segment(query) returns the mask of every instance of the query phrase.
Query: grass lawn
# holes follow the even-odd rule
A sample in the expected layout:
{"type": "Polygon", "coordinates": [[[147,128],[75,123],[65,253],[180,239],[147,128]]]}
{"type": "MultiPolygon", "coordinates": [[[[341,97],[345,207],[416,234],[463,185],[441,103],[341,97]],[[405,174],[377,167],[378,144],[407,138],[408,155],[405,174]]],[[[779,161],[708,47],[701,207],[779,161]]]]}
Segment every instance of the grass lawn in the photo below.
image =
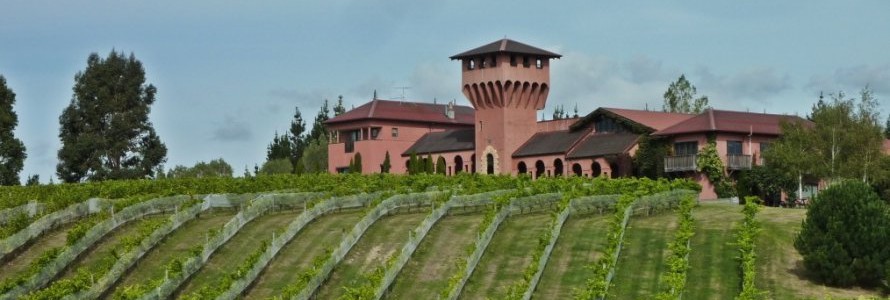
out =
{"type": "Polygon", "coordinates": [[[506,289],[520,280],[523,272],[532,259],[532,251],[536,248],[539,238],[544,231],[550,230],[551,214],[529,214],[509,217],[501,224],[468,282],[460,295],[461,299],[499,299],[506,293],[506,289]]]}
{"type": "Polygon", "coordinates": [[[759,234],[756,245],[757,263],[757,274],[756,285],[759,289],[767,291],[772,299],[813,298],[855,298],[861,295],[872,296],[881,296],[878,292],[859,288],[843,289],[828,287],[814,282],[806,277],[801,256],[793,246],[794,240],[799,230],[806,213],[805,209],[793,209],[768,207],[762,209],[757,215],[757,220],[761,222],[762,229],[759,234]]]}
{"type": "Polygon", "coordinates": [[[564,224],[559,238],[555,246],[533,297],[535,299],[571,299],[575,288],[583,288],[588,278],[592,273],[588,266],[601,256],[606,240],[605,236],[608,229],[608,217],[600,215],[584,215],[576,216],[572,215],[564,224]]]}
{"type": "Polygon", "coordinates": [[[702,203],[693,209],[695,232],[691,240],[691,251],[689,255],[690,268],[687,272],[686,292],[683,298],[694,299],[733,299],[740,291],[741,277],[739,272],[738,249],[736,245],[735,230],[743,218],[741,211],[742,206],[721,201],[717,202],[711,201],[702,203]]]}
{"type": "Polygon", "coordinates": [[[378,266],[382,266],[389,257],[397,255],[412,230],[418,226],[428,213],[412,213],[410,214],[399,214],[383,217],[373,224],[358,241],[337,267],[335,267],[328,280],[317,290],[316,299],[337,299],[344,291],[343,287],[361,285],[362,274],[371,271],[378,266]]]}
{"type": "Polygon", "coordinates": [[[66,243],[67,231],[77,222],[72,222],[48,231],[33,239],[31,243],[24,246],[17,252],[9,256],[7,261],[2,264],[0,275],[0,280],[4,280],[28,269],[31,263],[48,250],[58,247],[63,247],[66,243]]]}
{"type": "MultiPolygon", "coordinates": [[[[165,273],[165,266],[175,258],[185,257],[191,248],[204,243],[206,234],[211,230],[220,228],[235,215],[235,210],[223,210],[202,214],[197,218],[181,226],[175,231],[171,233],[135,264],[128,273],[121,278],[113,289],[118,290],[129,285],[144,284],[163,277],[165,273]]],[[[113,295],[113,291],[106,296],[113,295]]]]}
{"type": "Polygon", "coordinates": [[[387,298],[394,299],[435,299],[440,291],[446,288],[449,278],[457,269],[457,262],[468,254],[464,250],[475,241],[475,235],[482,220],[482,214],[460,214],[462,215],[445,216],[432,228],[397,277],[387,298]]]}
{"type": "MultiPolygon", "coordinates": [[[[70,264],[63,274],[62,278],[69,278],[75,275],[79,269],[83,268],[90,271],[94,270],[100,266],[104,261],[113,265],[116,260],[112,255],[112,251],[119,248],[123,238],[130,235],[137,234],[137,228],[144,223],[150,221],[157,221],[169,218],[170,214],[158,214],[129,222],[120,226],[116,229],[108,234],[101,240],[94,244],[92,248],[85,250],[83,254],[75,261],[70,264]]],[[[125,253],[117,253],[121,255],[125,253]]]]}
{"type": "Polygon", "coordinates": [[[360,210],[322,216],[309,224],[286,245],[280,251],[246,293],[244,299],[266,299],[276,295],[288,285],[296,281],[297,276],[310,266],[312,259],[323,252],[327,248],[337,247],[342,235],[350,230],[365,215],[360,210]]]}
{"type": "Polygon", "coordinates": [[[276,212],[260,216],[244,225],[233,237],[216,251],[202,268],[191,277],[180,289],[180,295],[187,295],[207,285],[214,284],[228,272],[240,265],[244,260],[258,249],[263,241],[271,241],[273,230],[280,234],[286,226],[298,216],[301,211],[286,210],[288,211],[276,212]]]}
{"type": "Polygon", "coordinates": [[[648,217],[644,216],[636,216],[632,217],[624,236],[625,242],[617,264],[613,285],[609,290],[609,299],[652,299],[659,290],[659,279],[662,270],[666,268],[664,261],[669,252],[666,245],[672,240],[677,224],[677,214],[669,211],[658,215],[648,217]]]}

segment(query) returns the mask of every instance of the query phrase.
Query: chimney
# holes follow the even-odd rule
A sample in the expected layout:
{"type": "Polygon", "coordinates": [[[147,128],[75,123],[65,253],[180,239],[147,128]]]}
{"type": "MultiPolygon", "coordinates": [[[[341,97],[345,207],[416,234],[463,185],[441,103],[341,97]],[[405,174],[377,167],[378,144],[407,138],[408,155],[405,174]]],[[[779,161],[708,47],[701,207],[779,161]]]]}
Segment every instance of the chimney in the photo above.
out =
{"type": "Polygon", "coordinates": [[[448,119],[452,119],[452,121],[455,117],[454,108],[454,102],[449,102],[446,107],[445,114],[448,119]]]}

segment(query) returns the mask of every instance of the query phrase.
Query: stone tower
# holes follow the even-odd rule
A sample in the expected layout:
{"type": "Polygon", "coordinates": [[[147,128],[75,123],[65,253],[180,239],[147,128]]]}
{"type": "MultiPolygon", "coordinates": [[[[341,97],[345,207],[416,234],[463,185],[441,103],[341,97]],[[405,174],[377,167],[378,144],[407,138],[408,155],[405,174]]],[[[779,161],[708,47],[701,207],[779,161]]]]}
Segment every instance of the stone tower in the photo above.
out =
{"type": "Polygon", "coordinates": [[[449,57],[453,60],[460,60],[462,71],[462,91],[475,109],[475,157],[478,173],[510,173],[513,168],[512,154],[537,131],[537,111],[544,108],[550,88],[550,59],[562,57],[561,55],[508,39],[504,39],[449,57]]]}

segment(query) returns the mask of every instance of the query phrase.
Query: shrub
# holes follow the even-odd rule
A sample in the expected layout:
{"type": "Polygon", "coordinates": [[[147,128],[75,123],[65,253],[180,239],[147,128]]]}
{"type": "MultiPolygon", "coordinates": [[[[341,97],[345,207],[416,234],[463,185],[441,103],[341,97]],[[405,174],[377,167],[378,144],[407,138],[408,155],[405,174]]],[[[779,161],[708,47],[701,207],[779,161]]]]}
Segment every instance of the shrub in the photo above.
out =
{"type": "Polygon", "coordinates": [[[795,241],[795,248],[802,254],[805,268],[818,280],[830,285],[841,286],[850,286],[856,284],[864,286],[876,286],[884,279],[890,262],[890,218],[887,214],[887,206],[867,184],[852,180],[840,183],[825,190],[816,198],[807,213],[807,217],[803,222],[801,231],[795,241]]]}

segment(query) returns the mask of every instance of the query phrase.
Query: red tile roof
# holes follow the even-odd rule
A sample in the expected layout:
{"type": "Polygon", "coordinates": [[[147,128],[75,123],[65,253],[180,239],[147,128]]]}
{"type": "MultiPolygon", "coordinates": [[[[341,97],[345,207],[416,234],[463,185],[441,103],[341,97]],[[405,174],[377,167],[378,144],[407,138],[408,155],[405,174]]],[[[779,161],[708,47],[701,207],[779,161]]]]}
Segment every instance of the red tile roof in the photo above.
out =
{"type": "Polygon", "coordinates": [[[603,108],[603,109],[643,125],[656,130],[662,130],[678,123],[689,119],[695,116],[694,114],[675,113],[655,111],[639,110],[612,108],[603,108]]]}
{"type": "Polygon", "coordinates": [[[326,124],[332,124],[371,119],[385,120],[408,121],[428,123],[434,123],[468,125],[474,125],[475,112],[472,107],[456,105],[454,107],[454,119],[448,118],[445,114],[447,104],[438,104],[404,101],[398,101],[375,99],[369,102],[328,120],[326,124]]]}
{"type": "Polygon", "coordinates": [[[654,135],[666,136],[687,133],[716,132],[749,133],[768,135],[781,135],[781,121],[786,121],[790,122],[799,121],[806,123],[811,123],[811,122],[796,116],[758,113],[718,110],[709,109],[704,112],[689,119],[654,133],[654,135]]]}

